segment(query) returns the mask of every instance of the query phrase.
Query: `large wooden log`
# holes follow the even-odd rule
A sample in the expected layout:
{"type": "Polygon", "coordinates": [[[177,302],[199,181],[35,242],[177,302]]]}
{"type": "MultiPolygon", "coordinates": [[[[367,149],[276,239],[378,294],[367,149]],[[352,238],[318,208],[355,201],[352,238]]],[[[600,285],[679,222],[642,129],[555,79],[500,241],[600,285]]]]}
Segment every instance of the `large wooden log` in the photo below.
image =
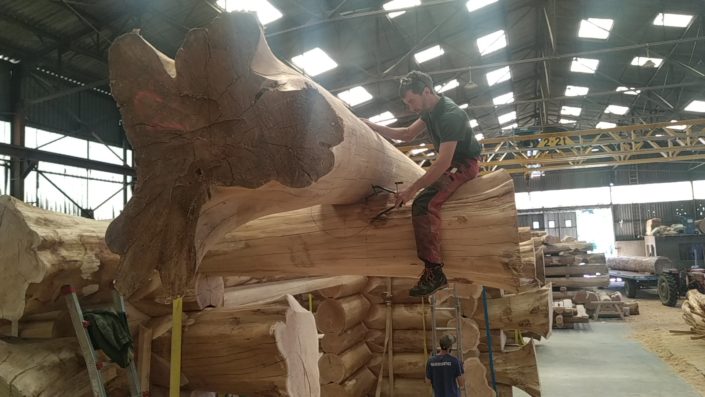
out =
{"type": "Polygon", "coordinates": [[[607,258],[607,265],[609,269],[637,272],[661,274],[662,270],[673,266],[671,261],[669,258],[660,256],[654,257],[628,256],[620,256],[607,258]]]}
{"type": "MultiPolygon", "coordinates": [[[[488,300],[488,312],[490,324],[490,329],[517,330],[533,332],[544,337],[549,337],[552,331],[552,310],[553,304],[552,300],[551,285],[516,294],[488,300]]],[[[473,317],[482,328],[485,324],[484,313],[478,310],[473,317]]]]}
{"type": "MultiPolygon", "coordinates": [[[[417,304],[421,302],[421,297],[413,297],[409,295],[409,290],[418,283],[418,278],[400,278],[396,277],[391,279],[391,302],[395,304],[401,304],[408,303],[417,304]]],[[[388,278],[380,277],[368,277],[369,282],[363,290],[364,295],[369,299],[371,303],[376,304],[384,303],[387,295],[387,282],[388,278]]]]}
{"type": "Polygon", "coordinates": [[[604,253],[593,253],[589,254],[579,253],[574,254],[575,260],[575,264],[578,265],[582,263],[589,264],[606,264],[606,258],[604,253]]]}
{"type": "MultiPolygon", "coordinates": [[[[431,329],[431,312],[429,304],[424,306],[418,304],[407,304],[403,305],[392,305],[392,325],[394,330],[410,329],[411,330],[419,330],[424,329],[424,322],[427,329],[431,329]]],[[[368,328],[382,330],[386,330],[386,313],[387,309],[386,305],[372,305],[365,319],[365,323],[368,328]]],[[[448,311],[438,311],[436,314],[436,322],[439,324],[445,324],[455,316],[448,311]]]]}
{"type": "Polygon", "coordinates": [[[368,283],[367,277],[360,276],[355,279],[338,285],[326,288],[319,290],[319,292],[323,297],[333,299],[337,299],[355,294],[359,294],[362,290],[368,283]]]}
{"type": "Polygon", "coordinates": [[[496,397],[495,392],[488,383],[487,371],[479,358],[472,357],[474,358],[468,358],[464,360],[465,382],[466,389],[468,392],[468,396],[477,397],[496,397]]]}
{"type": "Polygon", "coordinates": [[[65,306],[60,297],[60,289],[63,284],[72,284],[84,303],[91,304],[110,300],[110,288],[119,258],[108,250],[103,239],[107,223],[43,210],[26,204],[10,196],[0,196],[0,296],[0,318],[17,321],[24,315],[55,310],[65,306]]]}
{"type": "Polygon", "coordinates": [[[538,287],[536,264],[535,248],[534,247],[533,240],[529,239],[520,243],[520,253],[522,264],[522,274],[521,283],[525,286],[534,286],[538,287]]]}
{"type": "Polygon", "coordinates": [[[340,384],[351,376],[370,361],[372,354],[367,346],[363,341],[355,346],[340,354],[326,353],[321,356],[319,360],[320,381],[322,384],[331,383],[336,383],[340,384]]]}
{"type": "MultiPolygon", "coordinates": [[[[394,353],[419,353],[424,351],[424,342],[426,350],[430,353],[434,348],[432,342],[432,335],[429,327],[425,333],[422,329],[393,330],[392,336],[394,353]],[[426,336],[425,342],[424,335],[426,336]]],[[[370,329],[366,337],[366,341],[372,352],[381,353],[384,347],[385,330],[370,329]]],[[[464,352],[468,352],[477,348],[478,340],[473,338],[463,338],[464,352]]],[[[438,338],[443,335],[443,332],[439,332],[438,338]]]]}
{"type": "Polygon", "coordinates": [[[541,247],[535,248],[535,257],[536,277],[539,282],[539,285],[542,286],[546,283],[545,278],[545,259],[542,245],[541,247]]]}
{"type": "Polygon", "coordinates": [[[348,283],[355,283],[364,278],[360,276],[333,276],[329,277],[315,277],[299,278],[259,283],[249,283],[225,288],[224,296],[224,307],[243,307],[260,305],[281,300],[288,294],[293,295],[301,294],[348,283]]]}
{"type": "MultiPolygon", "coordinates": [[[[320,394],[318,362],[318,338],[313,314],[301,307],[292,296],[287,296],[287,304],[265,306],[256,310],[245,310],[222,308],[203,311],[193,315],[193,324],[184,328],[182,350],[182,373],[187,377],[190,388],[227,393],[239,393],[249,395],[271,395],[314,396],[320,394]],[[253,351],[257,351],[257,358],[253,359],[253,351]]],[[[169,360],[170,334],[166,334],[153,342],[153,353],[169,360]]]]}
{"type": "Polygon", "coordinates": [[[373,373],[368,368],[364,367],[344,382],[342,384],[330,383],[321,386],[321,397],[357,397],[364,396],[368,393],[373,390],[376,384],[376,379],[373,373]]]}
{"type": "Polygon", "coordinates": [[[568,266],[554,266],[545,269],[545,275],[550,277],[555,276],[572,276],[593,275],[598,273],[602,275],[607,275],[609,272],[606,264],[600,264],[570,265],[568,266]]]}
{"type": "Polygon", "coordinates": [[[358,325],[346,330],[340,334],[329,333],[325,334],[321,340],[321,349],[326,353],[339,354],[362,341],[364,341],[368,332],[367,328],[363,323],[359,323],[358,325]]]}
{"type": "MultiPolygon", "coordinates": [[[[321,275],[353,274],[392,277],[417,277],[421,266],[409,266],[420,261],[416,257],[415,241],[408,206],[391,212],[385,221],[371,223],[371,219],[389,204],[386,200],[370,200],[365,204],[344,206],[319,206],[267,216],[253,221],[226,235],[206,256],[201,264],[200,271],[210,274],[227,275],[231,274],[254,275],[279,274],[321,275]]],[[[444,206],[442,215],[443,229],[442,240],[445,273],[452,279],[516,291],[518,287],[522,264],[520,260],[512,180],[507,173],[498,171],[477,178],[460,187],[444,206]]]]}
{"type": "MultiPolygon", "coordinates": [[[[526,345],[502,352],[495,352],[494,357],[494,365],[496,373],[496,379],[498,383],[514,386],[524,391],[533,397],[540,397],[541,393],[539,376],[534,344],[532,340],[526,345]]],[[[486,367],[489,363],[489,354],[482,353],[481,360],[486,367]]]]}
{"type": "MultiPolygon", "coordinates": [[[[143,276],[156,267],[174,295],[183,292],[204,254],[225,233],[240,225],[264,215],[306,207],[319,203],[344,204],[356,202],[368,194],[371,185],[393,186],[396,181],[412,182],[424,172],[408,158],[362,123],[343,103],[313,81],[276,59],[269,48],[255,14],[227,13],[217,18],[206,27],[189,31],[175,59],[170,59],[150,45],[138,32],[125,34],[114,41],[109,52],[111,91],[120,109],[127,136],[133,148],[137,170],[137,183],[133,197],[108,231],[106,238],[112,250],[120,254],[123,265],[118,282],[119,289],[128,294],[136,288],[143,276]]],[[[254,268],[257,261],[239,264],[254,268]]]]}
{"type": "Polygon", "coordinates": [[[363,295],[359,294],[339,299],[327,299],[319,305],[316,314],[316,323],[320,331],[324,333],[329,333],[338,334],[357,325],[367,316],[370,309],[370,303],[363,295]]]}
{"type": "MultiPolygon", "coordinates": [[[[75,338],[61,338],[43,341],[30,341],[16,340],[0,341],[0,395],[21,397],[62,396],[93,397],[87,371],[75,338]]],[[[109,382],[116,374],[104,379],[109,382]]],[[[104,376],[112,373],[103,372],[104,376]]]]}

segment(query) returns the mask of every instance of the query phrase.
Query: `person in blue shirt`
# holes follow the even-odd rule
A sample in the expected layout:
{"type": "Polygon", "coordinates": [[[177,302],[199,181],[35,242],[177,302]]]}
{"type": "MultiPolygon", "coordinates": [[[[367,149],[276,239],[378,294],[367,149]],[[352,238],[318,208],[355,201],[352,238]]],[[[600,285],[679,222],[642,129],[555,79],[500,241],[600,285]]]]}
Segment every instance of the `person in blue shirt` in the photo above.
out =
{"type": "Polygon", "coordinates": [[[461,397],[461,391],[465,389],[465,382],[463,374],[464,373],[463,366],[457,358],[450,354],[455,338],[451,335],[444,335],[440,340],[440,353],[430,358],[427,363],[426,370],[426,381],[431,383],[435,397],[461,397]]]}

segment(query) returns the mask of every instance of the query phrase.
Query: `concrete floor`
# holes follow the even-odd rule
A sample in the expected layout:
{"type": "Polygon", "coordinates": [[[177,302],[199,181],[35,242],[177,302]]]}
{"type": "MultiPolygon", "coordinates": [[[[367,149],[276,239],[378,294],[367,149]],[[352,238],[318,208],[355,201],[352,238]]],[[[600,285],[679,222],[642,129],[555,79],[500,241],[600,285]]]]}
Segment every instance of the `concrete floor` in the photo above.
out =
{"type": "MultiPolygon", "coordinates": [[[[543,397],[664,397],[703,397],[681,378],[664,362],[657,356],[643,348],[641,344],[629,338],[630,326],[619,320],[602,320],[584,325],[582,329],[566,330],[554,330],[550,339],[537,344],[537,351],[542,393],[543,397]]],[[[529,395],[515,388],[514,397],[523,397],[529,395]]]]}

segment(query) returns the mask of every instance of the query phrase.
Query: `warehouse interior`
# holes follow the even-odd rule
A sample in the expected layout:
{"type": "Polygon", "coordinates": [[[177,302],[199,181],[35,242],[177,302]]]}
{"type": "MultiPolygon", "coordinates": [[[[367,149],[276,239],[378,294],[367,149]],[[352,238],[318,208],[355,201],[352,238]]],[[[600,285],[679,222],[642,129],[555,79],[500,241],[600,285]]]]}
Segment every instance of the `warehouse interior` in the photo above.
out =
{"type": "Polygon", "coordinates": [[[0,268],[6,276],[0,283],[0,396],[390,396],[431,395],[436,385],[425,382],[428,357],[437,356],[441,335],[454,334],[453,352],[466,373],[458,383],[461,396],[705,396],[705,4],[698,0],[352,0],[0,0],[0,268]],[[409,140],[388,139],[363,120],[392,129],[408,129],[421,117],[400,98],[400,80],[413,70],[430,75],[436,95],[448,98],[463,111],[473,138],[482,145],[478,177],[461,186],[441,209],[444,268],[451,284],[423,298],[408,294],[423,267],[417,256],[411,205],[396,206],[399,193],[444,158],[429,129],[409,140]],[[115,323],[116,353],[94,348],[102,311],[115,323]]]}

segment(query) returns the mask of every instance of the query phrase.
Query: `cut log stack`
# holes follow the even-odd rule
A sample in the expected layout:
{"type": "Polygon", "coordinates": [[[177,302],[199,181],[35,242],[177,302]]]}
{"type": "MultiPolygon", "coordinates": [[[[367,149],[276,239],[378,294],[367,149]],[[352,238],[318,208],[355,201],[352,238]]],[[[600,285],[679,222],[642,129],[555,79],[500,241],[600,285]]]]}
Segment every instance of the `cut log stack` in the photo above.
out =
{"type": "MultiPolygon", "coordinates": [[[[424,347],[428,355],[436,347],[431,345],[431,317],[429,304],[422,305],[420,299],[408,296],[408,290],[416,281],[412,279],[393,279],[389,287],[382,278],[370,278],[370,282],[364,293],[373,304],[365,323],[369,329],[367,343],[374,355],[369,368],[378,376],[382,370],[382,395],[390,395],[389,387],[392,383],[395,396],[415,396],[427,387],[423,382],[426,359],[424,347]],[[388,306],[384,303],[387,287],[391,289],[388,306]],[[391,322],[391,332],[387,334],[387,326],[391,322]],[[383,354],[386,340],[388,351],[383,354]],[[389,377],[390,367],[393,376],[389,377]]],[[[495,358],[505,364],[498,367],[497,373],[500,384],[519,387],[534,397],[540,395],[537,368],[533,345],[529,347],[513,345],[517,332],[547,337],[551,334],[552,306],[550,285],[512,295],[499,296],[488,300],[488,312],[495,358]],[[514,350],[521,350],[524,354],[514,354],[514,350]]],[[[456,283],[455,287],[461,302],[462,312],[463,346],[466,374],[470,374],[468,381],[469,396],[495,396],[489,385],[487,354],[488,350],[481,296],[482,289],[477,285],[456,283]]],[[[455,326],[452,313],[447,311],[436,311],[437,326],[455,326]]],[[[436,298],[441,301],[449,298],[447,291],[439,291],[436,298]]],[[[449,305],[449,301],[439,305],[449,305]]],[[[439,332],[439,337],[445,332],[439,332]]]]}
{"type": "Polygon", "coordinates": [[[373,355],[365,342],[368,330],[363,321],[368,315],[371,305],[368,299],[361,293],[367,282],[366,278],[358,282],[343,286],[329,288],[318,291],[326,299],[318,305],[316,313],[316,322],[318,329],[323,335],[321,342],[321,349],[323,353],[318,361],[322,396],[330,396],[353,397],[364,396],[372,390],[376,379],[367,366],[373,355]]]}
{"type": "Polygon", "coordinates": [[[556,242],[557,238],[553,236],[547,236],[543,247],[546,282],[551,282],[555,288],[565,287],[574,289],[592,287],[609,287],[609,274],[604,253],[587,253],[594,248],[591,243],[577,241],[567,242],[556,242]]]}
{"type": "Polygon", "coordinates": [[[559,329],[571,329],[575,328],[575,324],[585,323],[589,323],[589,316],[584,305],[580,304],[574,304],[572,300],[568,298],[557,301],[554,301],[554,305],[553,309],[554,313],[554,320],[553,327],[559,329]]]}

